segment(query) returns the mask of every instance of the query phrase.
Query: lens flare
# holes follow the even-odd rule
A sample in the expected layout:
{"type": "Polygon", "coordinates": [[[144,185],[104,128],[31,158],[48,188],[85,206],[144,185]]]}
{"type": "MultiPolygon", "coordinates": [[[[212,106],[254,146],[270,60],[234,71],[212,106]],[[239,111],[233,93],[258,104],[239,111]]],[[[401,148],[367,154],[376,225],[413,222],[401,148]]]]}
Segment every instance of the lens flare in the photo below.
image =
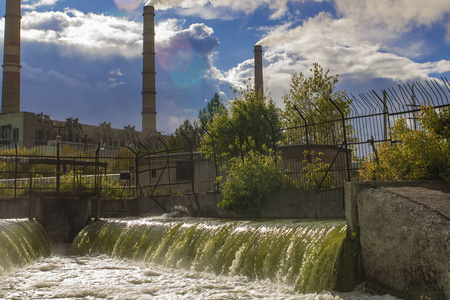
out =
{"type": "Polygon", "coordinates": [[[204,76],[207,70],[207,64],[202,56],[194,49],[192,47],[188,40],[182,37],[178,37],[171,43],[170,47],[165,48],[156,56],[162,68],[167,71],[173,81],[177,86],[186,87],[197,85],[204,76]]]}
{"type": "Polygon", "coordinates": [[[116,6],[118,10],[123,11],[131,11],[136,9],[141,5],[142,1],[143,0],[114,0],[116,6]]]}

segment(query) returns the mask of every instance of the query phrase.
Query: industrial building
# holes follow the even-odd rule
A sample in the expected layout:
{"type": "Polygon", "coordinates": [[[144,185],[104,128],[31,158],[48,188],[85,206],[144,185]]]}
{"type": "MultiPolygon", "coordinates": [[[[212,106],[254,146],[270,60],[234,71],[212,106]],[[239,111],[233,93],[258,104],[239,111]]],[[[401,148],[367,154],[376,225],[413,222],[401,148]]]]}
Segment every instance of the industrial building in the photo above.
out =
{"type": "Polygon", "coordinates": [[[129,125],[121,129],[112,128],[110,123],[104,122],[96,126],[79,123],[79,118],[69,117],[64,121],[52,120],[50,116],[43,113],[23,112],[20,108],[20,80],[21,62],[20,58],[21,36],[21,0],[6,0],[3,71],[2,100],[0,118],[0,146],[9,147],[17,143],[18,147],[32,147],[36,145],[44,145],[55,140],[57,136],[61,137],[62,142],[73,143],[100,144],[110,146],[124,146],[131,143],[136,144],[142,141],[148,140],[159,134],[156,127],[155,39],[154,28],[154,9],[151,5],[144,7],[143,54],[143,69],[142,76],[143,80],[142,97],[142,131],[136,131],[134,126],[129,125]]]}
{"type": "MultiPolygon", "coordinates": [[[[32,147],[38,145],[45,145],[55,140],[59,135],[62,142],[71,143],[100,144],[108,146],[115,146],[122,147],[131,143],[138,144],[143,141],[148,141],[159,135],[156,125],[156,98],[155,43],[155,12],[153,6],[145,6],[143,14],[143,42],[142,103],[142,131],[136,131],[135,126],[130,125],[120,129],[112,128],[111,123],[103,122],[97,126],[82,124],[78,118],[70,117],[63,121],[59,120],[52,120],[50,116],[43,113],[23,112],[20,108],[20,83],[21,61],[20,57],[21,37],[21,0],[6,0],[3,73],[2,100],[0,119],[0,146],[9,147],[16,144],[20,147],[32,147]]],[[[255,89],[262,97],[263,91],[262,46],[256,45],[254,49],[255,60],[255,89]]]]}

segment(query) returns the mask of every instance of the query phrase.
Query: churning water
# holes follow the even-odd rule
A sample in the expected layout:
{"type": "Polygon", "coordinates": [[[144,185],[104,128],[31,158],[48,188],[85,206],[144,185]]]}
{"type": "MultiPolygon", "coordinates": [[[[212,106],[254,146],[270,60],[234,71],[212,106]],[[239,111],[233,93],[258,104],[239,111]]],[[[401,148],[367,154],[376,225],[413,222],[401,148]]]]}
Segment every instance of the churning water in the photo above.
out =
{"type": "MultiPolygon", "coordinates": [[[[110,220],[91,223],[78,236],[72,245],[75,256],[54,256],[40,259],[19,268],[10,268],[0,275],[0,299],[7,299],[396,299],[389,296],[372,296],[357,293],[343,294],[330,293],[337,279],[337,262],[346,227],[342,221],[309,222],[287,221],[230,221],[187,219],[141,219],[137,220],[110,220]]],[[[29,250],[23,240],[17,241],[16,250],[21,253],[20,248],[29,250]]],[[[28,225],[36,226],[37,232],[41,230],[36,223],[26,221],[28,225]]],[[[14,251],[10,250],[6,257],[10,257],[14,251]]]]}

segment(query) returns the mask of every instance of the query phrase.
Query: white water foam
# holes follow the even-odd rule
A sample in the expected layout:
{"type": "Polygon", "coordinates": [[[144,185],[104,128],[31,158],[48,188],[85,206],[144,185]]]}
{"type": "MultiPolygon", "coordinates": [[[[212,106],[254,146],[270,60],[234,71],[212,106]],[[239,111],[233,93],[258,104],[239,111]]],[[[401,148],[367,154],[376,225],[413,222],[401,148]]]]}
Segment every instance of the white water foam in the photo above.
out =
{"type": "Polygon", "coordinates": [[[359,292],[342,294],[333,294],[325,291],[319,294],[300,294],[294,291],[291,287],[281,286],[268,280],[260,281],[252,281],[242,276],[218,276],[209,273],[165,268],[157,265],[124,260],[117,260],[103,255],[94,257],[56,256],[43,259],[20,268],[12,269],[0,276],[0,299],[138,299],[263,299],[334,300],[346,299],[353,300],[391,300],[398,299],[389,295],[381,296],[373,296],[359,292]]]}

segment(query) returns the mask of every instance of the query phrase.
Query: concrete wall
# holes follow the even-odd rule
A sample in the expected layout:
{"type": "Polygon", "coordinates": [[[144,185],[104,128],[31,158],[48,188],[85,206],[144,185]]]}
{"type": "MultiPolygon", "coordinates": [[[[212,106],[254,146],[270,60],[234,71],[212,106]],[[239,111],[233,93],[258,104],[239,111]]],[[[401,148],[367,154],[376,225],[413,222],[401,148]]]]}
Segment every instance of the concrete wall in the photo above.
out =
{"type": "Polygon", "coordinates": [[[39,199],[35,199],[35,206],[32,215],[44,228],[46,231],[52,244],[65,243],[71,243],[75,237],[84,227],[93,216],[92,199],[88,198],[58,197],[44,197],[39,199]]]}
{"type": "MultiPolygon", "coordinates": [[[[217,204],[222,201],[222,195],[218,193],[177,196],[161,196],[150,198],[146,197],[132,200],[104,200],[101,204],[101,217],[155,216],[161,215],[165,213],[161,206],[165,207],[167,211],[173,210],[179,208],[186,208],[197,217],[209,217],[218,218],[237,217],[220,209],[217,204]]],[[[268,197],[261,209],[258,217],[263,218],[279,218],[318,219],[333,218],[335,219],[344,218],[343,189],[335,189],[317,193],[313,191],[295,190],[280,191],[268,197]]]]}
{"type": "MultiPolygon", "coordinates": [[[[101,200],[100,205],[100,218],[109,218],[137,217],[148,216],[160,216],[166,212],[173,210],[184,210],[193,216],[200,217],[222,218],[245,217],[276,218],[320,219],[329,218],[344,218],[343,193],[342,188],[320,192],[296,190],[280,191],[268,197],[258,216],[234,216],[221,210],[217,205],[222,199],[222,195],[218,193],[213,193],[193,195],[149,197],[144,198],[120,200],[101,200]]],[[[11,199],[0,199],[0,218],[35,218],[40,222],[47,232],[52,243],[69,243],[87,223],[90,219],[96,216],[97,206],[97,199],[89,196],[79,197],[73,195],[61,193],[47,193],[38,197],[11,199]]]]}
{"type": "Polygon", "coordinates": [[[17,199],[0,199],[0,219],[11,219],[28,218],[30,213],[30,206],[31,198],[19,198],[17,199]]]}
{"type": "Polygon", "coordinates": [[[74,238],[94,215],[95,209],[95,201],[89,197],[76,198],[62,194],[57,195],[55,194],[46,196],[9,199],[0,199],[0,218],[5,219],[26,218],[35,219],[43,226],[47,233],[52,244],[67,243],[71,243],[74,238]]]}
{"type": "Polygon", "coordinates": [[[389,293],[404,299],[450,299],[450,245],[449,241],[450,233],[450,186],[439,182],[422,182],[378,183],[346,183],[345,190],[346,216],[350,231],[359,236],[363,271],[366,287],[378,293],[389,293]]]}

